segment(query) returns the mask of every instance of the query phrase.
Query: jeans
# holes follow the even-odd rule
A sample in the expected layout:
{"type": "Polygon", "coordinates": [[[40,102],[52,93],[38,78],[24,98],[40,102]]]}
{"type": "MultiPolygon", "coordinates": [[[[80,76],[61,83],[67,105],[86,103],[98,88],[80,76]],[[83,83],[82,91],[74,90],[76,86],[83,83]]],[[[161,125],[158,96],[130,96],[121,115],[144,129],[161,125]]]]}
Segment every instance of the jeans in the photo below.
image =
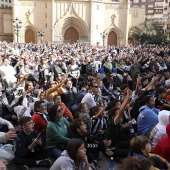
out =
{"type": "Polygon", "coordinates": [[[63,150],[56,148],[52,148],[48,149],[49,156],[50,155],[54,158],[56,159],[62,155],[60,154],[64,151],[63,150]]]}

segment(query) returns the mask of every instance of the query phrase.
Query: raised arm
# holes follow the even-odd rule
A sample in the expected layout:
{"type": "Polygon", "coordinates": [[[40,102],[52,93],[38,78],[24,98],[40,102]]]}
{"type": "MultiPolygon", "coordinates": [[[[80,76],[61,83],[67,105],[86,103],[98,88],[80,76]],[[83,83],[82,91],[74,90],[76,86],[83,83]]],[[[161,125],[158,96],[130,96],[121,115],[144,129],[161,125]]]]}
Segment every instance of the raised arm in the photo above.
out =
{"type": "Polygon", "coordinates": [[[118,113],[114,119],[114,122],[115,124],[119,123],[119,122],[123,115],[126,107],[129,102],[130,101],[132,92],[129,90],[127,91],[127,95],[120,108],[118,112],[118,113]]]}

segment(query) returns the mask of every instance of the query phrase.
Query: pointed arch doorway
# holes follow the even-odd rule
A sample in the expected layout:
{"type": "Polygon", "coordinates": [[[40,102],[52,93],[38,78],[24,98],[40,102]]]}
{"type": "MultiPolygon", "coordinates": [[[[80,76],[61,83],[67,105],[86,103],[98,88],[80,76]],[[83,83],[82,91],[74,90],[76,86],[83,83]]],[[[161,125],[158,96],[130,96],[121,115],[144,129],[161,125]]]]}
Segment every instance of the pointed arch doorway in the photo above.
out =
{"type": "Polygon", "coordinates": [[[117,34],[113,31],[111,31],[108,36],[108,45],[112,45],[110,46],[114,45],[117,45],[117,34]]]}
{"type": "Polygon", "coordinates": [[[35,43],[35,34],[33,30],[31,29],[27,29],[25,33],[25,43],[31,43],[29,42],[35,43]]]}
{"type": "Polygon", "coordinates": [[[73,27],[70,27],[65,31],[64,36],[64,42],[68,42],[72,44],[72,43],[77,42],[78,39],[79,41],[79,35],[77,30],[73,27]]]}

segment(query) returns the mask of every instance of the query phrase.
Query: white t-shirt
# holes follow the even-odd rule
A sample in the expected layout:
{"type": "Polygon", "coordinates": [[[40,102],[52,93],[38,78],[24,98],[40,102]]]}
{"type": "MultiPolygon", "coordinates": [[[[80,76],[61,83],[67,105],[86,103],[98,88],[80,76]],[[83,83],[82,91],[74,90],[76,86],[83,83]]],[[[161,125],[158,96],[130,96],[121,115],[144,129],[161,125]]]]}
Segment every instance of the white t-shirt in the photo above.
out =
{"type": "Polygon", "coordinates": [[[81,102],[82,103],[86,103],[87,104],[88,112],[89,113],[91,108],[92,108],[97,105],[96,104],[96,103],[92,94],[91,93],[87,93],[83,98],[81,102]]]}

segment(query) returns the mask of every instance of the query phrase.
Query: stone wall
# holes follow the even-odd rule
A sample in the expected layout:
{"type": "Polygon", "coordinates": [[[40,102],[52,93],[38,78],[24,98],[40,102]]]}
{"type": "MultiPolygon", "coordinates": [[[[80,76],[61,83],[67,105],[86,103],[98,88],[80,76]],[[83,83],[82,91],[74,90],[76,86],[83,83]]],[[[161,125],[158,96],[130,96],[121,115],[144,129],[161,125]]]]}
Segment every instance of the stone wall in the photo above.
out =
{"type": "Polygon", "coordinates": [[[12,8],[0,8],[0,24],[1,22],[0,27],[0,41],[12,42],[13,41],[12,26],[12,8]]]}
{"type": "Polygon", "coordinates": [[[17,17],[23,22],[19,37],[19,42],[25,42],[26,38],[26,30],[31,29],[33,33],[35,38],[35,42],[39,42],[39,38],[37,35],[38,31],[42,30],[46,33],[43,38],[43,42],[62,42],[64,39],[64,34],[68,28],[72,27],[76,29],[79,35],[79,41],[85,42],[89,42],[96,45],[97,43],[107,45],[108,37],[106,36],[104,41],[100,34],[104,31],[108,34],[112,32],[115,32],[117,36],[117,45],[126,45],[128,38],[128,33],[129,27],[131,27],[135,19],[136,23],[139,21],[138,16],[139,15],[132,15],[133,12],[130,12],[130,0],[119,0],[117,1],[105,0],[46,0],[13,0],[13,18],[17,17]],[[133,18],[135,16],[138,18],[133,18]]]}

